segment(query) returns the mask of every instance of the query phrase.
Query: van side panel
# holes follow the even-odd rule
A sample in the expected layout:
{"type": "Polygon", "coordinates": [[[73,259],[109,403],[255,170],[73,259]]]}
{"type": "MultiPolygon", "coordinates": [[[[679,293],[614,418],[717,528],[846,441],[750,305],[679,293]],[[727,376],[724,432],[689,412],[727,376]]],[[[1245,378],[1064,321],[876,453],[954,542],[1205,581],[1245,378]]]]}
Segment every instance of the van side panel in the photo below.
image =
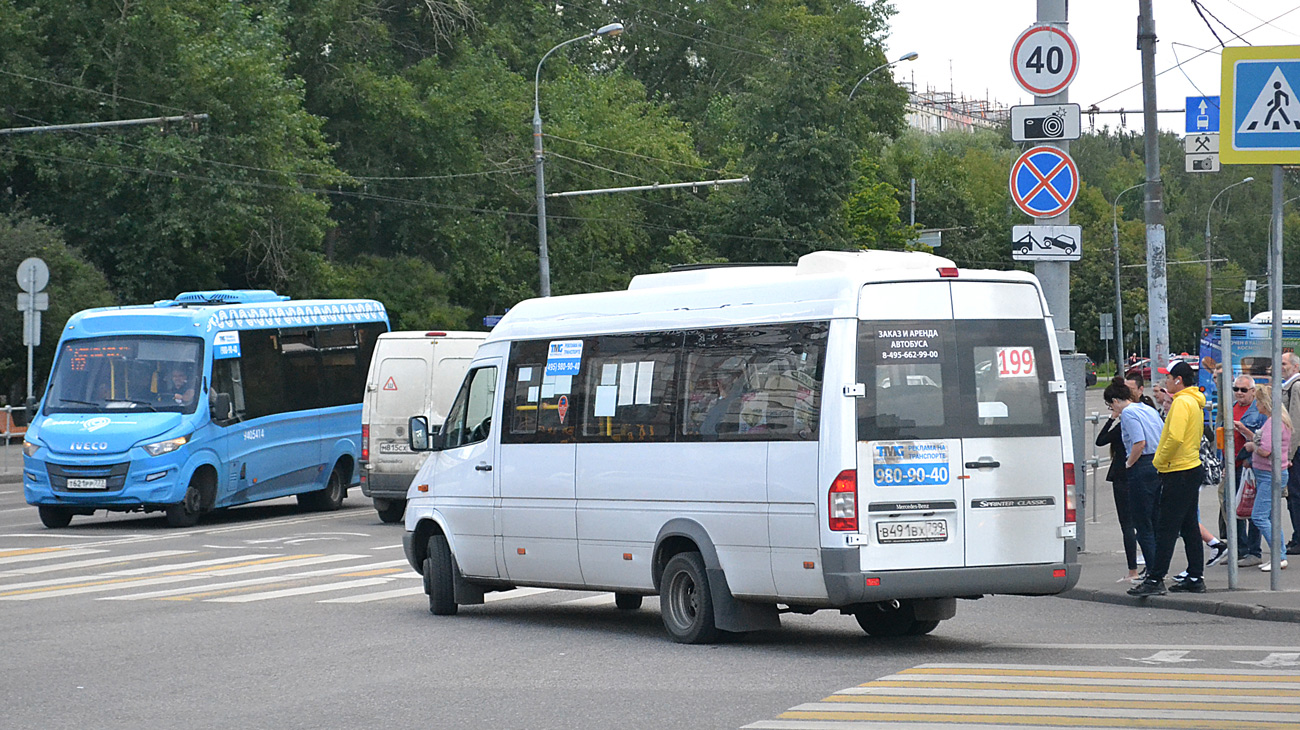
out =
{"type": "Polygon", "coordinates": [[[818,443],[810,442],[771,442],[767,444],[767,479],[769,510],[768,531],[772,551],[771,562],[776,595],[792,598],[826,599],[826,588],[819,565],[820,555],[818,520],[819,487],[818,478],[818,443]]]}
{"type": "Polygon", "coordinates": [[[500,479],[499,524],[503,540],[505,568],[509,579],[522,583],[535,582],[580,585],[584,582],[579,563],[575,507],[575,444],[507,444],[500,447],[500,479]]]}

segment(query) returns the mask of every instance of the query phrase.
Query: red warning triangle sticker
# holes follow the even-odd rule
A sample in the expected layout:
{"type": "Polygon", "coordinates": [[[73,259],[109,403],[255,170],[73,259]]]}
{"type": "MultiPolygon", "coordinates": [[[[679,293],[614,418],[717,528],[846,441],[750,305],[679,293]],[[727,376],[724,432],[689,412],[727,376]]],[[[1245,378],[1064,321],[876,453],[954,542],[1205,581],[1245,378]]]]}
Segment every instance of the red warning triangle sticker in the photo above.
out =
{"type": "Polygon", "coordinates": [[[383,387],[383,390],[388,391],[397,391],[398,389],[394,379],[391,375],[383,387]]]}

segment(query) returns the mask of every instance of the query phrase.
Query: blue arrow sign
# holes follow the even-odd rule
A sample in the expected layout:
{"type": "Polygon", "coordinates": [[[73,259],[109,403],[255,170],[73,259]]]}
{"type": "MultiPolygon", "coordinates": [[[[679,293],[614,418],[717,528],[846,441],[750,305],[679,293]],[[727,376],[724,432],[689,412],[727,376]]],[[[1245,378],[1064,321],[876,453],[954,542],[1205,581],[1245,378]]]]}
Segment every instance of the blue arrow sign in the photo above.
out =
{"type": "Polygon", "coordinates": [[[1185,131],[1189,134],[1218,132],[1220,128],[1220,96],[1198,96],[1196,97],[1187,97],[1185,107],[1185,131]]]}
{"type": "Polygon", "coordinates": [[[1066,212],[1074,201],[1079,189],[1079,174],[1074,162],[1067,153],[1052,147],[1042,146],[1025,151],[1012,166],[1010,177],[1010,191],[1014,202],[1025,213],[1036,218],[1051,218],[1066,212]]]}

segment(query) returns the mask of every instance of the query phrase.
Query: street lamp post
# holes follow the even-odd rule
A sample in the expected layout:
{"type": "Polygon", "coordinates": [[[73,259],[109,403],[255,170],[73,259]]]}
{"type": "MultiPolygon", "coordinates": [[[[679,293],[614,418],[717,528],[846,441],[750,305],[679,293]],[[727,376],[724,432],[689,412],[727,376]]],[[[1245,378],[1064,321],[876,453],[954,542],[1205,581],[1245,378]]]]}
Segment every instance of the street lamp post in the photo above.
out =
{"type": "Polygon", "coordinates": [[[540,296],[550,297],[550,272],[547,240],[542,123],[539,108],[540,71],[545,60],[558,49],[569,44],[601,36],[614,36],[623,32],[625,26],[616,22],[602,26],[596,30],[556,45],[546,52],[538,63],[535,75],[534,113],[533,117],[534,155],[536,175],[536,196],[539,256],[540,296]]]}
{"type": "Polygon", "coordinates": [[[1117,204],[1124,193],[1144,186],[1145,182],[1127,188],[1119,193],[1112,204],[1112,223],[1115,295],[1116,315],[1115,314],[1117,347],[1118,355],[1116,360],[1118,372],[1124,362],[1123,352],[1125,348],[1124,335],[1122,295],[1120,272],[1119,240],[1117,222],[1117,204]]]}
{"type": "Polygon", "coordinates": [[[855,85],[851,91],[848,98],[851,101],[859,86],[869,77],[876,72],[884,68],[892,66],[905,61],[909,61],[917,59],[919,54],[915,52],[909,52],[895,60],[876,67],[863,76],[855,85]]]}
{"type": "Polygon", "coordinates": [[[1205,265],[1206,269],[1205,276],[1205,309],[1204,326],[1209,326],[1212,309],[1212,274],[1211,251],[1211,237],[1210,220],[1214,204],[1220,196],[1232,188],[1253,181],[1254,177],[1247,177],[1226,187],[1213,198],[1207,210],[1205,233],[1205,265]]]}

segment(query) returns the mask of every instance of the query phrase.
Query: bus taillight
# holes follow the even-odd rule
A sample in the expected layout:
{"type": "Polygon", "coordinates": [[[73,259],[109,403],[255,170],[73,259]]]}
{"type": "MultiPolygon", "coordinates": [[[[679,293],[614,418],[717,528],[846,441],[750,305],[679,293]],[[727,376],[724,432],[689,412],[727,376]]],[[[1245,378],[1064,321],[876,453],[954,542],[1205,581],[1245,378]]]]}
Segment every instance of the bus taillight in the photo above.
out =
{"type": "Polygon", "coordinates": [[[369,461],[369,424],[363,424],[361,430],[361,461],[369,461]]]}
{"type": "Polygon", "coordinates": [[[1065,521],[1071,523],[1076,522],[1076,510],[1075,495],[1076,491],[1075,476],[1075,468],[1073,464],[1063,463],[1064,485],[1065,515],[1065,521]]]}
{"type": "Polygon", "coordinates": [[[829,526],[832,531],[857,531],[858,525],[856,500],[857,496],[857,485],[856,470],[844,470],[834,480],[829,490],[829,526]]]}

